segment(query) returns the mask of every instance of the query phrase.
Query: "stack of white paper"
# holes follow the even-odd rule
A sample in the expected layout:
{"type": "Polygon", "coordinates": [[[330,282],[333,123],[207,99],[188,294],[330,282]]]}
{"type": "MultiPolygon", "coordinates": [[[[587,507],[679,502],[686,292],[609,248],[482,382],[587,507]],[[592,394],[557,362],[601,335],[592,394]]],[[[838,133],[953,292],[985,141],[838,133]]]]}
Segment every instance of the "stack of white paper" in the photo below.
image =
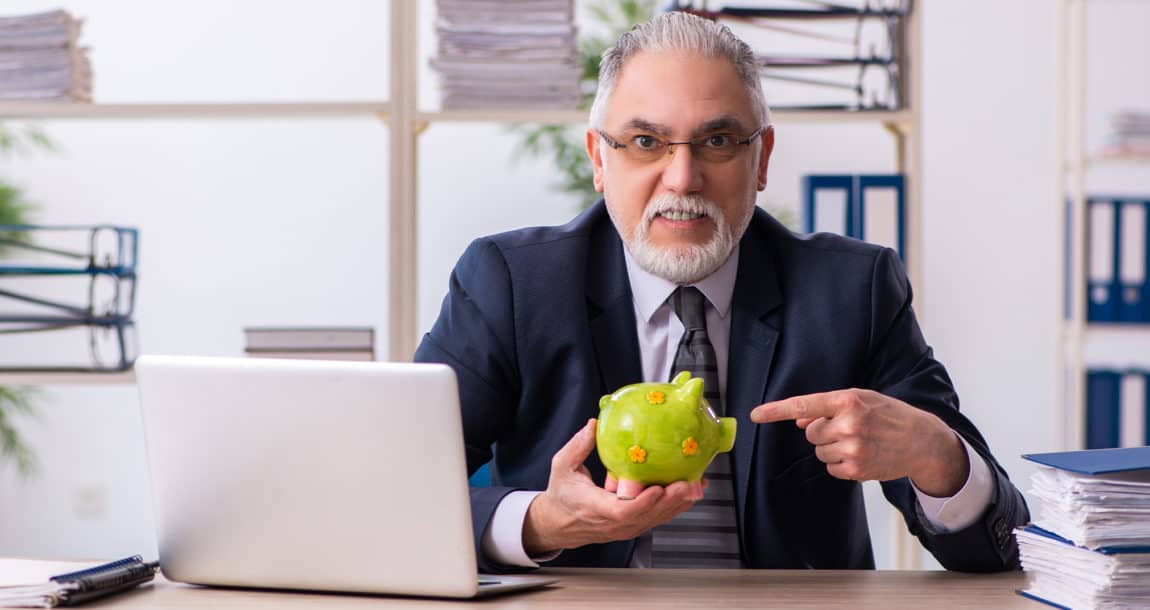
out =
{"type": "Polygon", "coordinates": [[[1123,553],[1101,552],[1074,545],[1033,528],[1016,531],[1024,567],[1029,574],[1029,585],[1025,593],[1070,608],[1144,608],[1150,598],[1150,553],[1123,553]]]}
{"type": "Polygon", "coordinates": [[[1028,586],[1020,593],[1055,605],[1071,608],[1150,608],[1150,446],[1029,455],[1023,456],[1041,465],[1031,478],[1031,494],[1038,501],[1032,506],[1033,524],[1015,530],[1023,568],[1028,574],[1028,586]]]}
{"type": "Polygon", "coordinates": [[[1117,113],[1111,118],[1110,123],[1111,133],[1107,136],[1104,154],[1111,155],[1150,155],[1150,110],[1137,111],[1133,110],[1126,110],[1117,113]]]}
{"type": "Polygon", "coordinates": [[[1150,470],[1095,475],[1076,473],[1041,465],[1032,478],[1032,494],[1040,500],[1035,524],[1044,529],[1056,533],[1076,544],[1094,549],[1112,546],[1150,546],[1150,470]]]}
{"type": "Polygon", "coordinates": [[[20,16],[0,17],[0,100],[48,100],[91,101],[92,79],[91,68],[87,49],[77,45],[82,23],[62,9],[49,12],[20,16]]]}
{"type": "Polygon", "coordinates": [[[579,103],[581,70],[579,66],[571,0],[437,0],[439,18],[437,22],[438,52],[431,65],[440,75],[443,108],[448,109],[513,107],[518,108],[575,108],[579,103]]]}

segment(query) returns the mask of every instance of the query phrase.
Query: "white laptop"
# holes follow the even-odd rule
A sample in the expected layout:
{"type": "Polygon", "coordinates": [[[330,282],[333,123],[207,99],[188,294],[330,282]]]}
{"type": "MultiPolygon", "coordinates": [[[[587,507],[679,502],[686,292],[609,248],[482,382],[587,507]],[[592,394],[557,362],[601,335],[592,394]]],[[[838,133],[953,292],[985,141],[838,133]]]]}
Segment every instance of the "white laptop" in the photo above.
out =
{"type": "Polygon", "coordinates": [[[466,598],[546,585],[557,580],[540,576],[477,575],[457,387],[453,371],[444,365],[168,356],[142,356],[135,363],[150,467],[161,568],[168,579],[195,584],[466,598]]]}

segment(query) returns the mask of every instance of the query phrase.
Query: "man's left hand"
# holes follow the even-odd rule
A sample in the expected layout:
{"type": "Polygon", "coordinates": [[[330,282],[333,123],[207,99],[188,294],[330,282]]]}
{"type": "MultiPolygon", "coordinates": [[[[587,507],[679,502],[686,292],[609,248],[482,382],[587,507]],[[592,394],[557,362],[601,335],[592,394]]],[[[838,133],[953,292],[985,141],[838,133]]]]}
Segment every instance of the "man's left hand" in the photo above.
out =
{"type": "Polygon", "coordinates": [[[762,423],[792,420],[805,431],[819,459],[826,464],[829,474],[841,479],[883,481],[908,476],[920,491],[935,497],[952,497],[962,488],[970,472],[966,451],[957,435],[937,416],[896,399],[870,390],[848,389],[800,396],[757,406],[750,414],[751,422],[762,423]]]}

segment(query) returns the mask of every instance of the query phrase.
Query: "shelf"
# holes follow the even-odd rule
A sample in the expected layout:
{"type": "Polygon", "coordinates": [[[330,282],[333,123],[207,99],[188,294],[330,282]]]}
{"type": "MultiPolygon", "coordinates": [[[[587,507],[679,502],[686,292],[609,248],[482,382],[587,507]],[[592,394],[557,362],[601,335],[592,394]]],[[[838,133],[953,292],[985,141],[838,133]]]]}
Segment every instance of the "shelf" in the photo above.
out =
{"type": "Polygon", "coordinates": [[[134,370],[120,372],[0,372],[0,386],[31,386],[54,385],[114,385],[135,384],[134,370]]]}
{"type": "MultiPolygon", "coordinates": [[[[448,110],[417,113],[417,122],[461,122],[506,124],[511,123],[574,124],[582,124],[588,122],[588,112],[584,110],[508,109],[493,109],[489,110],[448,110]]],[[[913,114],[910,110],[888,111],[806,111],[778,110],[772,112],[772,121],[777,124],[798,124],[802,123],[823,124],[875,123],[896,123],[909,125],[912,121],[913,114]]]]}
{"type": "Polygon", "coordinates": [[[385,118],[389,112],[389,104],[381,101],[360,102],[282,102],[220,103],[116,103],[112,104],[94,103],[46,102],[0,102],[0,120],[16,119],[192,119],[217,118],[222,119],[245,118],[322,118],[376,115],[385,118]]]}
{"type": "Polygon", "coordinates": [[[1129,154],[1103,155],[1091,155],[1087,157],[1085,161],[1088,166],[1108,165],[1117,164],[1150,164],[1150,154],[1137,154],[1131,153],[1129,154]]]}
{"type": "Polygon", "coordinates": [[[1091,323],[1086,325],[1082,339],[1082,360],[1085,368],[1150,368],[1150,353],[1146,348],[1150,343],[1150,324],[1105,324],[1091,323]]]}
{"type": "Polygon", "coordinates": [[[424,122],[460,122],[505,124],[510,123],[576,124],[588,122],[588,112],[584,110],[544,109],[477,109],[475,110],[448,110],[428,112],[420,112],[416,114],[417,121],[424,122]]]}

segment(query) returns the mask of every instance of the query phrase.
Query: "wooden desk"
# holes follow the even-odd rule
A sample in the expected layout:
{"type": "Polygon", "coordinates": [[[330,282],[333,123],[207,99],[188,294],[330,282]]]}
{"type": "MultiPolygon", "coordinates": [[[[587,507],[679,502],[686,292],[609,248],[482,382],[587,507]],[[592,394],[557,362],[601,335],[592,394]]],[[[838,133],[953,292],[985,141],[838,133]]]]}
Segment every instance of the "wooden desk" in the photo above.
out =
{"type": "Polygon", "coordinates": [[[884,610],[936,608],[1045,608],[1014,593],[1025,582],[1022,573],[975,575],[940,572],[887,571],[695,570],[554,569],[541,572],[561,578],[560,584],[542,590],[517,593],[481,601],[423,600],[374,596],[307,593],[262,592],[194,587],[159,580],[155,585],[85,606],[105,608],[145,608],[151,610],[222,608],[248,609],[347,608],[480,609],[561,609],[628,610],[654,609],[729,610],[744,608],[878,608],[884,610]]]}

